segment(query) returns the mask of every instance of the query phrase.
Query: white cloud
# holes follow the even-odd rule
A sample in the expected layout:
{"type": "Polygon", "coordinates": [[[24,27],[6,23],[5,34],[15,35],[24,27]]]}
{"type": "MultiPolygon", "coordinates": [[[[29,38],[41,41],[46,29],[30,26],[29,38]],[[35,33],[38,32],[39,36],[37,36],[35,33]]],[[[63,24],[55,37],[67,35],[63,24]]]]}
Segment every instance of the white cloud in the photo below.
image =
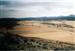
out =
{"type": "Polygon", "coordinates": [[[12,1],[9,2],[13,4],[5,5],[0,5],[0,10],[1,12],[0,13],[3,15],[0,15],[0,17],[30,17],[35,16],[33,17],[40,16],[57,16],[66,15],[75,14],[75,5],[74,0],[35,0],[37,1],[33,0],[12,0],[13,2],[10,2],[12,1]],[[13,1],[17,1],[15,2],[13,1]],[[20,1],[22,2],[19,2],[20,1]]]}

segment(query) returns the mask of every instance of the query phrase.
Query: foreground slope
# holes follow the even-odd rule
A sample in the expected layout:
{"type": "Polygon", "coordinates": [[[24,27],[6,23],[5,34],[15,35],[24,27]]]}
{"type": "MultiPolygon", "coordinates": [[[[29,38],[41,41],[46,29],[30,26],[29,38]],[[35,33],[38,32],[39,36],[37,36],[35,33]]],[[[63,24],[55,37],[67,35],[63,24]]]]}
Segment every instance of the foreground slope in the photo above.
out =
{"type": "Polygon", "coordinates": [[[60,50],[75,50],[75,44],[74,44],[63,42],[53,40],[49,40],[40,38],[32,37],[23,37],[21,36],[8,33],[8,34],[0,32],[0,50],[23,50],[27,51],[25,50],[30,51],[37,51],[46,50],[46,51],[50,50],[48,51],[53,50],[51,51],[60,50]],[[1,39],[2,39],[2,40],[1,41],[1,39]]]}

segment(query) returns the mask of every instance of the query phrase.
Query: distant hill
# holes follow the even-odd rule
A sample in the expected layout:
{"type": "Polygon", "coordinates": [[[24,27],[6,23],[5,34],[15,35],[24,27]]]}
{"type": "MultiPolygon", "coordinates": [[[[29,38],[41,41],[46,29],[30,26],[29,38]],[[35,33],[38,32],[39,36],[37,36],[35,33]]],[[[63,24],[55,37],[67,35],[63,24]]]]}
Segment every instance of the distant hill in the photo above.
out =
{"type": "Polygon", "coordinates": [[[71,15],[69,16],[64,16],[52,17],[34,17],[22,18],[16,18],[19,20],[34,20],[41,21],[54,20],[69,20],[74,21],[75,20],[75,16],[71,15]]]}
{"type": "MultiPolygon", "coordinates": [[[[44,16],[46,17],[27,17],[23,18],[25,17],[21,18],[14,18],[18,21],[22,21],[25,20],[23,21],[27,20],[32,21],[30,20],[42,21],[46,21],[50,20],[48,21],[53,20],[66,20],[75,21],[75,15],[71,15],[69,16],[58,16],[48,17],[44,16]]],[[[0,18],[1,19],[9,19],[7,18],[0,18]]],[[[11,17],[10,19],[12,19],[11,17]]]]}

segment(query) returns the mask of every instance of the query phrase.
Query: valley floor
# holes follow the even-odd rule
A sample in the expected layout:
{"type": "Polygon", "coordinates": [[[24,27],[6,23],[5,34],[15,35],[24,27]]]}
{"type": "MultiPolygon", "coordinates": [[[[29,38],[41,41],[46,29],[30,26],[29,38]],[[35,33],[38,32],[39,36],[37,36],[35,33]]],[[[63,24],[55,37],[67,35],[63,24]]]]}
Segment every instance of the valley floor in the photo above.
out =
{"type": "Polygon", "coordinates": [[[65,22],[61,21],[62,22],[58,21],[45,22],[31,21],[19,21],[21,22],[17,22],[21,25],[19,26],[14,27],[14,30],[9,30],[9,32],[16,34],[18,34],[25,37],[34,37],[47,39],[58,40],[59,41],[71,43],[75,44],[75,21],[63,21],[65,22]],[[71,25],[66,27],[64,25],[71,25]],[[72,25],[72,29],[71,27],[72,25]],[[44,23],[46,24],[43,24],[44,23]],[[58,27],[58,25],[59,25],[59,26],[58,27]]]}

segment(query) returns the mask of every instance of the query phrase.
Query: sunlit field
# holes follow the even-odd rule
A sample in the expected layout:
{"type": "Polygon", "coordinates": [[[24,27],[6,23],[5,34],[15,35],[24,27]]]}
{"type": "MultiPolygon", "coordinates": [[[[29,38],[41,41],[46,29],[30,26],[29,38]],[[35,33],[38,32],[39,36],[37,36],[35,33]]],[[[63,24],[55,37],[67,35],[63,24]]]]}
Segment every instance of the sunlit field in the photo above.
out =
{"type": "Polygon", "coordinates": [[[9,30],[9,32],[16,34],[18,34],[25,37],[35,37],[47,39],[50,40],[48,39],[56,40],[64,42],[73,43],[74,45],[75,41],[75,21],[65,21],[67,20],[61,21],[56,21],[52,20],[54,21],[20,21],[17,23],[21,24],[15,27],[14,28],[13,30],[9,30]]]}

